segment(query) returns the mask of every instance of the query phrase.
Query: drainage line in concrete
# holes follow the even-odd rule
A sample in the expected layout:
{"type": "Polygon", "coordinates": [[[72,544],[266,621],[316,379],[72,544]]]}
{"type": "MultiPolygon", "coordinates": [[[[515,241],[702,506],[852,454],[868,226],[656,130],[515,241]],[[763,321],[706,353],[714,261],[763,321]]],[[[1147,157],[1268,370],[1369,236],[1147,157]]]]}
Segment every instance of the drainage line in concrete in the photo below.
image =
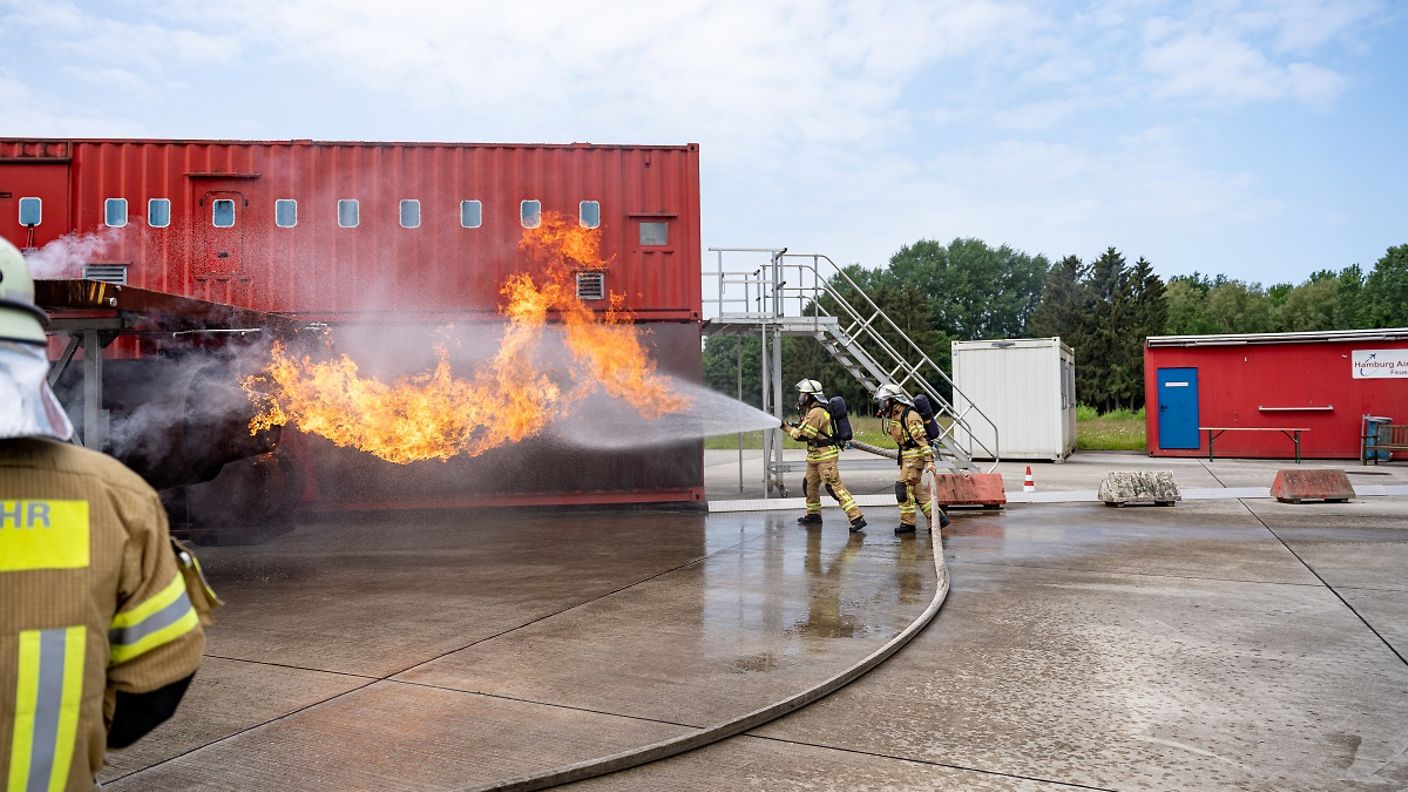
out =
{"type": "Polygon", "coordinates": [[[1408,666],[1408,660],[1347,600],[1331,585],[1273,529],[1255,512],[1244,501],[1239,501],[1257,521],[1281,543],[1320,583],[1340,600],[1343,605],[1347,608],[1404,664],[1408,666]]]}
{"type": "Polygon", "coordinates": [[[918,764],[980,774],[1085,790],[1096,792],[1119,792],[1115,789],[1094,786],[1068,781],[1061,781],[936,761],[928,759],[903,756],[825,744],[760,735],[743,735],[748,738],[847,753],[877,758],[918,764]]]}
{"type": "Polygon", "coordinates": [[[1219,486],[1226,487],[1226,485],[1211,468],[1209,465],[1200,458],[1198,458],[1199,463],[1212,478],[1217,482],[1219,486]]]}
{"type": "MultiPolygon", "coordinates": [[[[696,733],[674,738],[539,774],[468,788],[470,792],[528,792],[588,779],[636,767],[700,748],[751,730],[808,705],[844,687],[881,664],[906,644],[930,623],[946,599],[950,586],[948,572],[943,556],[941,533],[937,526],[938,504],[931,501],[932,513],[930,532],[936,576],[936,592],[924,611],[902,631],[868,656],[813,688],[735,719],[706,728],[696,733]]],[[[935,482],[930,480],[931,497],[936,491],[935,482]]]]}

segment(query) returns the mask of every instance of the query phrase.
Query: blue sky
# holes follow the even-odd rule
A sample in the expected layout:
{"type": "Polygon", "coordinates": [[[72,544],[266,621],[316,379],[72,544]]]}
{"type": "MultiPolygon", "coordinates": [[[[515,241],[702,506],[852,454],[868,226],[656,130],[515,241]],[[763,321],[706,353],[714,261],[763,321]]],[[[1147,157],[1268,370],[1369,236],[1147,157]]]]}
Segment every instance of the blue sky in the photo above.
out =
{"type": "Polygon", "coordinates": [[[1110,245],[1150,260],[1163,276],[1200,270],[1268,284],[1358,262],[1368,267],[1391,245],[1408,243],[1408,4],[1386,0],[1211,0],[1207,2],[984,0],[957,2],[772,2],[721,0],[599,4],[252,0],[223,4],[0,0],[0,135],[285,138],[702,144],[704,245],[784,246],[875,266],[912,241],[970,236],[1054,257],[1073,253],[1089,259],[1110,245]]]}

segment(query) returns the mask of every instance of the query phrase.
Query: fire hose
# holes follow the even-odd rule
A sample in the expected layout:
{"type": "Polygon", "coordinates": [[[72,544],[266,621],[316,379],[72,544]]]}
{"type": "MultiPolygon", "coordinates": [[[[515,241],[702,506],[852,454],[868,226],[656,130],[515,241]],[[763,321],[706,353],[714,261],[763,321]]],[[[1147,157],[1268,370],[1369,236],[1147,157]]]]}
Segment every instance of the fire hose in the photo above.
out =
{"type": "Polygon", "coordinates": [[[868,453],[894,460],[898,460],[899,451],[896,449],[888,449],[855,440],[850,440],[849,446],[868,453]]]}
{"type": "MultiPolygon", "coordinates": [[[[926,471],[930,486],[932,513],[930,531],[936,579],[935,592],[925,610],[903,630],[869,655],[813,688],[726,722],[704,728],[696,733],[669,739],[604,757],[588,760],[554,770],[470,788],[474,792],[527,792],[592,778],[640,766],[703,747],[751,730],[821,699],[871,671],[898,651],[930,623],[946,599],[951,584],[941,545],[937,516],[941,514],[933,472],[926,471]]],[[[886,450],[853,441],[852,445],[884,455],[886,450]]]]}

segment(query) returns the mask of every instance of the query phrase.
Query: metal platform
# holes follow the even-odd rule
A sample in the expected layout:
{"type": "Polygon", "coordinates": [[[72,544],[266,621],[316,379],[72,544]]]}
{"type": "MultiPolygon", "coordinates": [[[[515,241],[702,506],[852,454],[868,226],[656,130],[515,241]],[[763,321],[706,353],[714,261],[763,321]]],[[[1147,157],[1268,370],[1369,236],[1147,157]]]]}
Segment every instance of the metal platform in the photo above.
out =
{"type": "Polygon", "coordinates": [[[251,335],[267,333],[285,337],[308,328],[309,323],[276,314],[98,280],[78,279],[40,279],[35,281],[35,303],[49,315],[49,331],[68,335],[66,346],[52,365],[49,376],[51,387],[64,376],[80,348],[82,352],[82,445],[102,451],[107,443],[108,421],[103,405],[103,351],[117,336],[169,336],[200,333],[251,335]]]}

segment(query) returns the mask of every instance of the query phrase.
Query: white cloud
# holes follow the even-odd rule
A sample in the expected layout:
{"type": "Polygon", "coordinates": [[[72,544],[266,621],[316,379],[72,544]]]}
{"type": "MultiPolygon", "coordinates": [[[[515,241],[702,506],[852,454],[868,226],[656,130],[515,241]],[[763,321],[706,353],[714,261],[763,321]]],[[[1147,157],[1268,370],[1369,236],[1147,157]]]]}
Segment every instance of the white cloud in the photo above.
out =
{"type": "MultiPolygon", "coordinates": [[[[597,5],[563,1],[511,5],[423,0],[266,0],[153,8],[135,2],[81,8],[66,1],[0,0],[0,38],[58,55],[49,69],[72,84],[92,79],[112,89],[94,105],[120,115],[133,98],[145,101],[144,122],[165,134],[207,131],[210,136],[385,136],[402,139],[703,143],[706,242],[820,245],[844,258],[875,262],[919,236],[980,235],[1044,252],[1087,251],[1109,245],[1111,228],[1132,238],[1186,236],[1189,228],[1228,229],[1233,222],[1262,223],[1284,211],[1255,175],[1215,166],[1217,154],[1185,146],[1190,110],[1221,135],[1248,106],[1283,102],[1291,112],[1330,109],[1349,87],[1343,51],[1384,14],[1383,3],[1360,0],[1109,0],[1073,7],[1059,0],[786,0],[705,0],[597,5]],[[144,87],[175,74],[192,85],[182,96],[207,101],[219,90],[239,112],[193,114],[144,87]],[[239,64],[216,73],[249,75],[243,93],[205,73],[209,64],[239,64]],[[326,116],[275,101],[331,104],[326,116]]],[[[8,108],[4,126],[98,135],[125,123],[55,99],[69,93],[58,86],[39,96],[28,87],[46,85],[27,73],[23,82],[0,72],[0,105],[8,108]]]]}
{"type": "Polygon", "coordinates": [[[1345,80],[1329,69],[1308,63],[1276,64],[1262,52],[1228,32],[1183,35],[1148,49],[1143,56],[1143,67],[1160,81],[1157,90],[1160,96],[1235,103],[1268,101],[1290,97],[1319,108],[1328,107],[1344,88],[1345,80]]]}
{"type": "Polygon", "coordinates": [[[227,63],[239,55],[239,42],[228,33],[206,33],[153,21],[129,22],[98,12],[87,11],[66,0],[6,0],[0,9],[8,9],[0,18],[0,29],[11,31],[48,50],[65,54],[73,62],[85,62],[124,70],[139,69],[154,72],[171,68],[176,62],[227,63]]]}
{"type": "Polygon", "coordinates": [[[145,129],[141,124],[130,119],[105,114],[58,99],[45,92],[34,90],[11,71],[0,69],[0,108],[4,108],[2,123],[3,135],[10,136],[41,137],[90,136],[136,136],[144,133],[145,129]]]}

